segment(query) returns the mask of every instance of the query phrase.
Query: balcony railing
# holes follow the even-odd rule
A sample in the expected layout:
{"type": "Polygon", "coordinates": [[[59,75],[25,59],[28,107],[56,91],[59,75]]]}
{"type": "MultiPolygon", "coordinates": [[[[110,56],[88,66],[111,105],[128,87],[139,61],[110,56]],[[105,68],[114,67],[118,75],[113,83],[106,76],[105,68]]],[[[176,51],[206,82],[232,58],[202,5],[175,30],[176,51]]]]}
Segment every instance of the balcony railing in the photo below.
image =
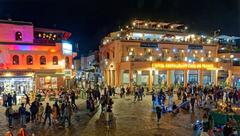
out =
{"type": "MultiPolygon", "coordinates": [[[[189,57],[189,59],[187,60],[184,59],[186,58],[172,58],[170,59],[166,57],[153,57],[150,59],[149,57],[143,56],[128,56],[128,58],[126,57],[122,57],[122,62],[144,62],[159,61],[173,61],[177,62],[175,61],[179,62],[178,61],[182,62],[187,61],[196,62],[202,62],[201,58],[198,57],[194,58],[189,57]]],[[[214,58],[204,58],[204,62],[213,62],[215,61],[214,58]]]]}

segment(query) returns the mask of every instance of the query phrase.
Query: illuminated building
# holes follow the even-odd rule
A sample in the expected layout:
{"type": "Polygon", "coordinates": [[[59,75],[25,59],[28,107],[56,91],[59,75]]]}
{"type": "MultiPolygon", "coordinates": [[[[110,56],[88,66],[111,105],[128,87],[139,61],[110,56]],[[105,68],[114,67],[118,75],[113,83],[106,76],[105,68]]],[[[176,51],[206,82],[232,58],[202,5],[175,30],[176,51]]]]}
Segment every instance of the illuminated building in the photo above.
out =
{"type": "Polygon", "coordinates": [[[19,94],[21,94],[25,91],[29,91],[37,89],[57,89],[60,87],[69,87],[69,83],[72,76],[72,57],[73,59],[72,45],[68,41],[69,36],[70,38],[71,33],[65,31],[52,29],[39,28],[35,28],[31,22],[27,22],[4,20],[0,20],[0,86],[0,91],[5,90],[5,93],[15,91],[19,94]]]}
{"type": "Polygon", "coordinates": [[[99,48],[100,52],[100,67],[105,79],[105,82],[109,85],[116,86],[125,85],[129,86],[140,85],[149,87],[150,89],[161,85],[169,86],[179,84],[185,86],[189,83],[196,83],[200,85],[207,85],[211,84],[220,85],[224,82],[229,85],[240,86],[240,74],[239,70],[240,62],[240,54],[238,54],[240,50],[238,41],[239,37],[215,36],[209,36],[194,34],[188,32],[188,27],[182,24],[176,24],[160,22],[155,22],[138,20],[134,20],[131,26],[123,28],[119,31],[111,33],[102,40],[102,44],[99,48]],[[224,48],[230,48],[227,50],[224,48]]]}

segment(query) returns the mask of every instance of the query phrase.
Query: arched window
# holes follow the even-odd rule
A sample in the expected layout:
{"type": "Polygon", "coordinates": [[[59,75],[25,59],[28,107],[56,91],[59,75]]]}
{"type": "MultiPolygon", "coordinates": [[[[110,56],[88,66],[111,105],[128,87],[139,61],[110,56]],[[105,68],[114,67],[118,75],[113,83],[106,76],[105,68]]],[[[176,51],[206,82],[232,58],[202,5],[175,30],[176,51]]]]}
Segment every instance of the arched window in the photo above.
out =
{"type": "Polygon", "coordinates": [[[107,59],[111,58],[110,57],[110,55],[108,51],[107,53],[107,59]]]}
{"type": "Polygon", "coordinates": [[[13,65],[19,65],[19,56],[18,55],[14,55],[12,59],[12,61],[13,65]]]}
{"type": "Polygon", "coordinates": [[[28,57],[27,55],[27,65],[33,65],[33,58],[30,54],[28,57]]]}
{"type": "Polygon", "coordinates": [[[58,65],[58,57],[57,56],[53,56],[53,65],[58,65]]]}
{"type": "Polygon", "coordinates": [[[65,67],[66,69],[69,68],[69,57],[66,57],[65,60],[65,67]]]}
{"type": "Polygon", "coordinates": [[[15,37],[16,41],[22,41],[22,33],[18,31],[17,33],[16,31],[15,37]]]}
{"type": "Polygon", "coordinates": [[[41,56],[40,59],[40,65],[46,65],[46,57],[45,56],[41,56]]]}

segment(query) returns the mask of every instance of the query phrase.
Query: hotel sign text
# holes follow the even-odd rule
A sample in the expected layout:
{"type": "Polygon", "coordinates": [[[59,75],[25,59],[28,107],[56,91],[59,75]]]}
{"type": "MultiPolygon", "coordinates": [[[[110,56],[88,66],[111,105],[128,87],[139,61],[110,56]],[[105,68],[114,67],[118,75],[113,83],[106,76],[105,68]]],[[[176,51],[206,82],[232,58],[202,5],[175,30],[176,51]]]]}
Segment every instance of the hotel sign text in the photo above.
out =
{"type": "Polygon", "coordinates": [[[213,70],[217,69],[216,63],[182,63],[174,62],[176,63],[172,62],[167,63],[165,62],[166,63],[162,62],[155,62],[157,63],[153,63],[152,66],[153,68],[166,69],[200,69],[213,70]]]}

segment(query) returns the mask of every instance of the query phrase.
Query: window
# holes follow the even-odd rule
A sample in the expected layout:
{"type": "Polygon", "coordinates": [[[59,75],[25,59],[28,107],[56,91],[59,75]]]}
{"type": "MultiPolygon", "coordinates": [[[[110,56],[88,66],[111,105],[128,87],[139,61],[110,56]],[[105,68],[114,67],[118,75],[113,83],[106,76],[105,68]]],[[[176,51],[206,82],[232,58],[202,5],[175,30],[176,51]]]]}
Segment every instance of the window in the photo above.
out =
{"type": "Polygon", "coordinates": [[[40,65],[46,65],[46,57],[45,56],[41,56],[40,59],[40,65]]]}
{"type": "Polygon", "coordinates": [[[12,59],[14,59],[12,61],[13,65],[19,65],[19,56],[18,55],[14,55],[12,59]]]}
{"type": "Polygon", "coordinates": [[[16,31],[15,37],[16,41],[22,41],[22,33],[18,31],[17,33],[16,31]]]}
{"type": "Polygon", "coordinates": [[[28,57],[27,55],[27,65],[32,65],[33,63],[33,58],[30,54],[28,57]]]}
{"type": "Polygon", "coordinates": [[[110,55],[108,51],[107,54],[107,59],[110,59],[110,55]]]}
{"type": "Polygon", "coordinates": [[[53,56],[53,65],[58,65],[58,57],[57,56],[53,56]]]}
{"type": "Polygon", "coordinates": [[[69,57],[66,57],[65,60],[65,68],[68,69],[69,67],[69,57]]]}

